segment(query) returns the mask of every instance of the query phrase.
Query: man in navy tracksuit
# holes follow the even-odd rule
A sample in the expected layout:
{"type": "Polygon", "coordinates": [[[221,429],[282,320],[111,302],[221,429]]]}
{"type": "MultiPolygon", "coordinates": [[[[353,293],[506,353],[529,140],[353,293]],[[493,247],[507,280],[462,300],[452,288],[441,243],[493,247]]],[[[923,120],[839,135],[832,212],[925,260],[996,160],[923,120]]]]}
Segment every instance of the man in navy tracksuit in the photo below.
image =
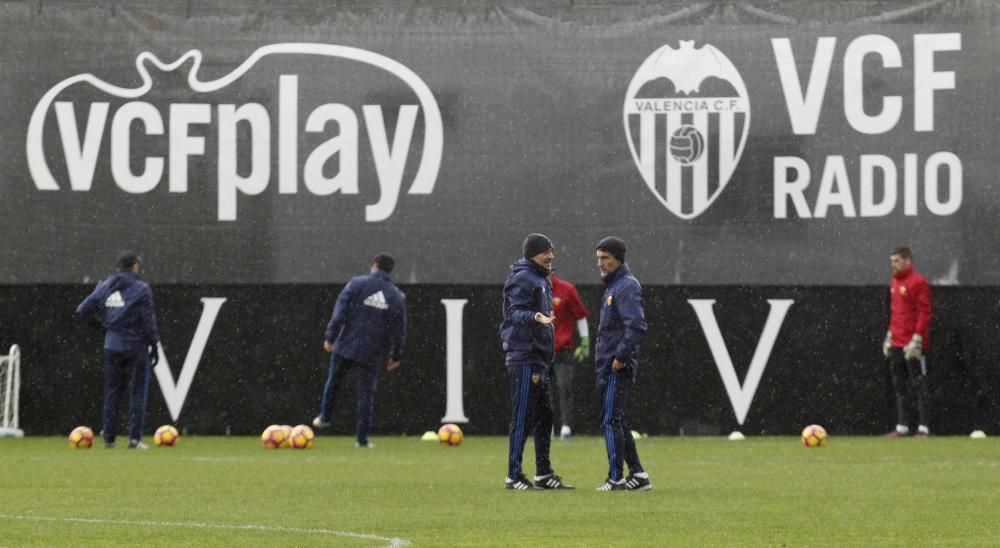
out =
{"type": "Polygon", "coordinates": [[[500,330],[509,378],[512,415],[509,431],[509,449],[508,472],[504,488],[515,490],[555,489],[574,489],[554,474],[549,458],[553,419],[550,385],[550,376],[554,355],[554,319],[550,276],[554,254],[552,242],[545,235],[528,234],[522,245],[523,258],[512,265],[504,286],[502,311],[503,319],[500,330]],[[521,465],[524,446],[529,432],[533,433],[536,459],[536,474],[533,483],[524,476],[521,465]]]}
{"type": "Polygon", "coordinates": [[[369,440],[378,375],[378,363],[387,363],[387,370],[392,371],[400,366],[406,335],[405,295],[393,284],[390,274],[394,267],[394,258],[381,252],[376,256],[367,276],[358,276],[351,279],[338,296],[331,319],[325,332],[324,349],[331,353],[328,377],[322,393],[320,413],[313,421],[314,427],[323,428],[331,426],[331,414],[337,392],[349,370],[357,369],[357,432],[356,447],[374,447],[369,440]]]}
{"type": "Polygon", "coordinates": [[[596,256],[599,270],[607,289],[603,297],[595,353],[597,380],[597,392],[601,402],[601,427],[605,440],[609,462],[608,478],[598,491],[647,490],[653,488],[648,475],[642,467],[625,413],[630,392],[635,379],[640,345],[647,331],[647,325],[644,315],[644,299],[641,286],[625,262],[626,245],[624,241],[615,237],[606,237],[596,245],[596,256]],[[623,463],[627,463],[630,473],[627,478],[623,478],[623,463]]]}
{"type": "Polygon", "coordinates": [[[151,287],[138,276],[140,260],[134,252],[123,252],[117,259],[118,271],[97,285],[95,290],[80,303],[76,310],[76,317],[106,329],[104,347],[104,376],[103,435],[106,448],[115,446],[119,403],[123,392],[127,384],[129,397],[128,430],[130,448],[146,449],[141,440],[145,415],[151,365],[157,362],[159,337],[151,287]]]}

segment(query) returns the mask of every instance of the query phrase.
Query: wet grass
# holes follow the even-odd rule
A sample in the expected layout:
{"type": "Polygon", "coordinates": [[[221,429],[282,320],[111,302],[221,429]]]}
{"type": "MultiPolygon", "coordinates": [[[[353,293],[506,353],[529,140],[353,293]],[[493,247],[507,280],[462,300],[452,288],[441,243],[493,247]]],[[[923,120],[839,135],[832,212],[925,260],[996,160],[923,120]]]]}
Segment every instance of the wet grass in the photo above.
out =
{"type": "MultiPolygon", "coordinates": [[[[572,492],[505,492],[506,438],[476,437],[453,449],[407,437],[375,437],[376,449],[355,449],[350,438],[321,437],[316,448],[303,451],[262,449],[255,438],[188,436],[176,448],[72,450],[61,437],[0,441],[0,528],[3,545],[123,544],[252,545],[270,544],[359,546],[366,545],[624,545],[996,545],[1000,543],[1000,443],[997,439],[939,438],[925,439],[833,438],[829,447],[809,450],[790,437],[749,438],[741,443],[712,438],[647,438],[637,444],[655,487],[650,492],[598,493],[594,489],[607,475],[602,439],[586,437],[552,444],[555,471],[579,488],[572,492]]],[[[528,442],[526,472],[533,473],[533,448],[528,442]]]]}

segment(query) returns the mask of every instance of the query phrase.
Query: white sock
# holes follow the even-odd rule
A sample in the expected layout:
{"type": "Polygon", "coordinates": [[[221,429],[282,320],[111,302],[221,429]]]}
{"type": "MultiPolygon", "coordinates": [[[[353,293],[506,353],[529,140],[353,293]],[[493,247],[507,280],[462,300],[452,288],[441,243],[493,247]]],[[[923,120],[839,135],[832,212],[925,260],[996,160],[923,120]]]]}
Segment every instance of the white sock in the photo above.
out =
{"type": "Polygon", "coordinates": [[[566,425],[563,425],[561,429],[561,433],[560,435],[564,436],[571,435],[571,430],[570,426],[566,425]]]}
{"type": "Polygon", "coordinates": [[[897,424],[896,429],[897,432],[902,435],[907,435],[909,432],[909,427],[905,425],[897,424]]]}
{"type": "Polygon", "coordinates": [[[632,474],[636,477],[644,479],[648,479],[649,477],[648,473],[644,472],[640,472],[638,473],[632,474]]]}
{"type": "Polygon", "coordinates": [[[925,434],[929,434],[929,428],[925,425],[919,425],[917,430],[919,434],[920,433],[925,434]]]}

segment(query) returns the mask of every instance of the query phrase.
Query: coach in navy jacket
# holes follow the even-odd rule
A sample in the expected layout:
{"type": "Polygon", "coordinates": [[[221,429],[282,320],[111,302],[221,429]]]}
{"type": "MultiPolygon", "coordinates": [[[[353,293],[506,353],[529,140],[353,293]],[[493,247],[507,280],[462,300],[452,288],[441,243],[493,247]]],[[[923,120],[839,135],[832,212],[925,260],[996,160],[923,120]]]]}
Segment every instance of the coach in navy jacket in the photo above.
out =
{"type": "Polygon", "coordinates": [[[502,310],[503,318],[500,329],[510,385],[512,416],[509,432],[508,474],[505,483],[505,489],[522,490],[547,489],[573,489],[553,473],[549,457],[553,417],[549,380],[554,354],[554,320],[550,277],[554,255],[552,240],[541,234],[528,234],[522,245],[522,258],[512,265],[504,285],[502,310]],[[536,462],[536,474],[533,483],[524,476],[521,466],[524,445],[529,432],[533,432],[536,462]]]}
{"type": "Polygon", "coordinates": [[[606,237],[596,245],[596,256],[599,270],[607,288],[603,297],[595,353],[595,363],[597,371],[597,392],[601,402],[601,428],[605,439],[609,462],[608,478],[598,491],[629,490],[644,490],[653,488],[648,475],[641,465],[629,424],[625,415],[628,401],[637,370],[640,345],[647,331],[642,288],[625,262],[626,243],[618,237],[606,237]],[[628,464],[630,475],[623,479],[624,463],[628,464]]]}
{"type": "Polygon", "coordinates": [[[508,367],[515,364],[547,366],[551,364],[554,358],[554,328],[550,325],[540,323],[535,315],[549,316],[553,309],[551,285],[549,278],[550,271],[545,267],[535,263],[532,259],[523,258],[512,265],[504,286],[503,319],[501,326],[501,337],[508,367]]]}
{"type": "Polygon", "coordinates": [[[614,370],[614,364],[616,360],[635,375],[638,363],[640,345],[647,331],[647,323],[645,319],[643,291],[638,281],[632,274],[627,264],[621,263],[614,271],[610,272],[603,278],[606,288],[602,304],[595,355],[596,373],[600,375],[614,370]]]}
{"type": "Polygon", "coordinates": [[[331,414],[337,392],[347,372],[352,369],[358,369],[357,434],[356,447],[372,447],[369,438],[373,416],[374,396],[378,378],[377,365],[387,359],[387,370],[399,368],[406,337],[405,295],[393,283],[390,275],[394,267],[394,258],[381,252],[374,259],[369,275],[353,277],[338,296],[331,319],[325,332],[324,349],[331,354],[328,377],[322,393],[320,413],[313,421],[314,427],[325,428],[332,424],[331,414]]]}
{"type": "Polygon", "coordinates": [[[129,396],[129,448],[146,448],[141,442],[151,366],[157,362],[159,337],[151,287],[138,277],[140,259],[134,252],[123,252],[117,259],[118,271],[99,283],[95,290],[80,303],[76,310],[76,317],[106,329],[104,347],[105,356],[103,422],[103,435],[106,447],[113,447],[116,439],[118,408],[122,393],[127,383],[129,396]]]}

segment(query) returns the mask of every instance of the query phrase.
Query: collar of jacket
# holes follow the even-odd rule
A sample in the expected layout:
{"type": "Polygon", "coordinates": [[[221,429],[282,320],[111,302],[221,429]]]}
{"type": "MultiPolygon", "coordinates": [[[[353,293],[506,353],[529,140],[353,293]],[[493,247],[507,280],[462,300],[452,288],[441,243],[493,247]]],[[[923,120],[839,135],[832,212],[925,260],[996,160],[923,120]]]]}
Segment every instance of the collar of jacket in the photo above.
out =
{"type": "Polygon", "coordinates": [[[604,277],[603,280],[606,286],[610,287],[617,279],[623,276],[630,274],[630,270],[627,263],[622,263],[618,269],[604,277]]]}
{"type": "Polygon", "coordinates": [[[391,275],[380,269],[376,268],[372,273],[371,271],[371,276],[375,277],[391,282],[392,280],[391,275]]]}
{"type": "Polygon", "coordinates": [[[531,268],[537,275],[543,278],[548,278],[551,273],[548,269],[538,264],[534,261],[528,258],[522,258],[516,263],[511,267],[516,267],[519,265],[531,268]]]}
{"type": "Polygon", "coordinates": [[[912,264],[900,272],[894,272],[892,276],[898,279],[902,279],[910,276],[915,270],[912,264]]]}

